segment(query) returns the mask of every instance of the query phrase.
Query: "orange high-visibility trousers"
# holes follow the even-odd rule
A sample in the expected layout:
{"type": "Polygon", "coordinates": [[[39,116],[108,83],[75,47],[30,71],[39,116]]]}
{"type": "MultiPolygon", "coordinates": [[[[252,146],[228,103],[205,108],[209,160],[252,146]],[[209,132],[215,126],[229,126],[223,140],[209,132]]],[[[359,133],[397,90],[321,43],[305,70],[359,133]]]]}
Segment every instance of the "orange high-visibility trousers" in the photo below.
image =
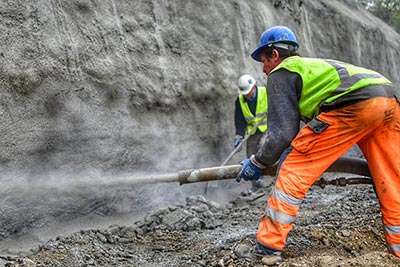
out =
{"type": "Polygon", "coordinates": [[[275,184],[268,199],[266,212],[260,223],[257,234],[257,240],[262,244],[276,250],[284,250],[287,236],[292,227],[302,200],[305,196],[310,186],[341,156],[354,145],[358,144],[368,162],[380,204],[385,232],[385,236],[390,252],[400,258],[400,103],[394,98],[377,97],[318,115],[316,119],[329,125],[325,130],[324,126],[318,130],[313,130],[308,126],[303,127],[291,144],[293,149],[282,161],[275,184]]]}

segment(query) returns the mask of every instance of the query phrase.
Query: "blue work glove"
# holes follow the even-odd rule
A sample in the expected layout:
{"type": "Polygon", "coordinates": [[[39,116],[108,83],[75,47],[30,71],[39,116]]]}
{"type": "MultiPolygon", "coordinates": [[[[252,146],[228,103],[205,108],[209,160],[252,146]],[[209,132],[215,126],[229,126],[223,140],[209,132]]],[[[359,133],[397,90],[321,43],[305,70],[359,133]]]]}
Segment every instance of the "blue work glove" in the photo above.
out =
{"type": "MultiPolygon", "coordinates": [[[[242,142],[243,138],[242,136],[236,136],[234,142],[234,148],[237,148],[241,142],[242,142]]],[[[238,153],[239,152],[241,151],[243,147],[242,146],[238,149],[238,153]]]]}
{"type": "Polygon", "coordinates": [[[263,171],[264,170],[260,168],[255,165],[251,160],[252,159],[247,159],[243,161],[242,160],[241,165],[243,165],[242,169],[239,174],[239,177],[242,178],[247,181],[252,180],[258,180],[261,175],[263,171]]]}

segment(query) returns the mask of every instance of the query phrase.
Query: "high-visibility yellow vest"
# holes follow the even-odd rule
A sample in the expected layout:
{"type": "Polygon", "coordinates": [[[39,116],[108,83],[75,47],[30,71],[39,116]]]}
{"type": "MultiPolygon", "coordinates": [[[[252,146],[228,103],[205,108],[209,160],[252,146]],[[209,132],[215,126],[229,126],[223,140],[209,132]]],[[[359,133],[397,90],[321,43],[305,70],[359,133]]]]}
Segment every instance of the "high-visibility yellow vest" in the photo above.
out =
{"type": "Polygon", "coordinates": [[[247,124],[246,131],[248,133],[250,133],[254,126],[260,123],[257,128],[262,133],[266,132],[267,128],[267,120],[268,100],[267,91],[265,87],[257,86],[257,96],[256,115],[252,114],[248,105],[247,101],[245,101],[244,95],[239,95],[239,100],[242,112],[247,124]]]}
{"type": "Polygon", "coordinates": [[[287,69],[288,71],[298,73],[302,79],[302,91],[299,104],[300,115],[305,118],[311,119],[319,114],[319,107],[322,102],[330,103],[340,97],[363,87],[376,84],[392,84],[389,80],[379,73],[375,71],[360,67],[355,66],[351,64],[328,59],[308,58],[296,56],[292,56],[283,60],[271,73],[279,69],[287,69]]]}

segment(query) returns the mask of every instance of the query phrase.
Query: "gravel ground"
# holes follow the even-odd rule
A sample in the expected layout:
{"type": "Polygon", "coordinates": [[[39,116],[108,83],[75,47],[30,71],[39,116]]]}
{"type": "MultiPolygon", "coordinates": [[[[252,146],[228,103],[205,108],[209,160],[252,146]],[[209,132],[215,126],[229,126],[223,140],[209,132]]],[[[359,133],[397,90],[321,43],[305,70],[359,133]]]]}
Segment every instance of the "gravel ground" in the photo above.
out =
{"type": "MultiPolygon", "coordinates": [[[[116,225],[101,229],[82,230],[65,237],[59,236],[42,245],[34,252],[23,257],[13,256],[0,256],[0,266],[68,266],[144,266],[148,267],[193,266],[264,266],[259,259],[238,258],[234,251],[238,245],[253,244],[255,240],[255,235],[259,221],[263,214],[270,185],[259,193],[248,196],[241,196],[226,204],[220,204],[200,195],[187,197],[186,204],[167,207],[150,213],[143,219],[130,226],[122,226],[116,225]]],[[[387,253],[383,236],[379,206],[372,185],[357,185],[355,186],[339,187],[329,186],[324,189],[312,187],[304,200],[294,228],[289,236],[287,248],[282,256],[284,261],[279,265],[283,267],[318,266],[334,266],[341,267],[354,266],[377,267],[400,266],[400,260],[387,253]]],[[[214,197],[219,191],[213,191],[214,197]]]]}

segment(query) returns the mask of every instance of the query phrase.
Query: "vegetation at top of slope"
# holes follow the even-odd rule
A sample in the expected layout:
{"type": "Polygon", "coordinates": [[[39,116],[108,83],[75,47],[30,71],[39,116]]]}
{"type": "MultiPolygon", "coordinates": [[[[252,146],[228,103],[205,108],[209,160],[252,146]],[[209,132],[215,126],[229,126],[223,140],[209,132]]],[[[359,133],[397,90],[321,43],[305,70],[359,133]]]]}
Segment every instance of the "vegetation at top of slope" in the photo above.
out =
{"type": "Polygon", "coordinates": [[[356,2],[363,6],[367,10],[379,18],[392,27],[398,32],[400,32],[400,0],[356,0],[356,2]]]}

